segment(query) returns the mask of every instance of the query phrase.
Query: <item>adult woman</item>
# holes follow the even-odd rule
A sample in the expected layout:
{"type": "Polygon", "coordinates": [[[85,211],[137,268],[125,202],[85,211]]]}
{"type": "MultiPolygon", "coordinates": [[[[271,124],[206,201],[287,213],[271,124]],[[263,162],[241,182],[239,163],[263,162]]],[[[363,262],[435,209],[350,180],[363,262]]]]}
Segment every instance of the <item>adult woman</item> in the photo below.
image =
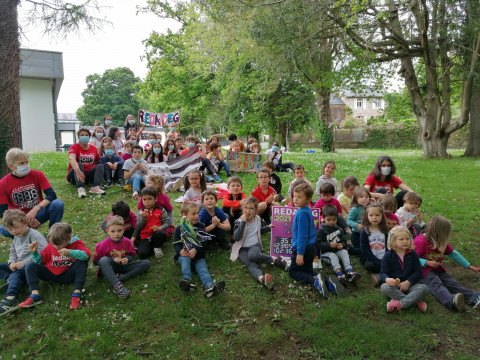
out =
{"type": "Polygon", "coordinates": [[[267,150],[265,152],[268,157],[268,161],[272,161],[275,165],[275,170],[278,171],[283,172],[288,171],[292,172],[293,170],[294,164],[292,163],[282,163],[282,150],[280,150],[278,141],[274,141],[272,145],[272,148],[267,150]]]}
{"type": "Polygon", "coordinates": [[[105,194],[105,191],[101,189],[99,185],[103,178],[104,174],[104,165],[99,163],[100,158],[96,147],[88,143],[91,135],[89,128],[81,128],[76,132],[80,142],[71,146],[69,150],[69,165],[66,177],[68,182],[72,184],[76,184],[79,198],[86,197],[85,184],[93,184],[89,192],[95,194],[105,194]]]}
{"type": "Polygon", "coordinates": [[[414,191],[403,183],[398,177],[394,176],[396,169],[395,163],[390,156],[379,156],[373,170],[367,177],[363,186],[369,190],[373,199],[380,199],[386,192],[394,194],[394,189],[399,188],[401,191],[396,195],[397,201],[397,207],[403,206],[403,197],[407,191],[414,191]]]}

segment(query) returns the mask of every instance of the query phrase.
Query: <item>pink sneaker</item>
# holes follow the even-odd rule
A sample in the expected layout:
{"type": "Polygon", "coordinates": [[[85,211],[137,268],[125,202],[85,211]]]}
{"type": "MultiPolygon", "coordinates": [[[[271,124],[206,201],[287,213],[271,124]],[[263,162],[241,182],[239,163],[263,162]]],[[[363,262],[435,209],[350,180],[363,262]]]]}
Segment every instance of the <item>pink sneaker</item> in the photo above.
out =
{"type": "Polygon", "coordinates": [[[43,303],[43,298],[41,295],[31,294],[26,300],[18,305],[19,308],[27,308],[39,305],[43,303]]]}
{"type": "Polygon", "coordinates": [[[421,301],[417,302],[416,305],[417,307],[421,312],[426,313],[427,309],[427,304],[425,302],[421,301]]]}
{"type": "Polygon", "coordinates": [[[392,312],[401,310],[403,307],[399,300],[391,300],[391,301],[387,303],[387,312],[392,312]]]}

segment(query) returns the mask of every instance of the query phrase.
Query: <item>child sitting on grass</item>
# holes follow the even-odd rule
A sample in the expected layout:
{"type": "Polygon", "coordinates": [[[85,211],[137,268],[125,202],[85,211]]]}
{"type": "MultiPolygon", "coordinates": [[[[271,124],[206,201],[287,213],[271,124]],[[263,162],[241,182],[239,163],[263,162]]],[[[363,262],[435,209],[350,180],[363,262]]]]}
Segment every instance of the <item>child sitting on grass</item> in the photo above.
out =
{"type": "Polygon", "coordinates": [[[295,180],[299,181],[303,180],[308,184],[311,186],[311,183],[305,177],[305,169],[303,165],[295,165],[293,169],[295,178],[294,180],[290,182],[288,190],[288,194],[292,193],[293,189],[292,185],[295,180]]]}
{"type": "Polygon", "coordinates": [[[328,298],[328,288],[342,298],[346,295],[345,289],[336,276],[331,275],[328,279],[323,277],[321,273],[318,274],[313,271],[313,262],[315,254],[314,247],[316,239],[316,233],[313,216],[308,205],[311,201],[314,192],[312,187],[307,184],[302,184],[295,187],[293,201],[294,206],[299,207],[294,216],[292,235],[292,248],[291,263],[289,273],[292,278],[302,283],[313,285],[320,293],[324,298],[328,298]]]}
{"type": "Polygon", "coordinates": [[[228,166],[222,153],[222,149],[219,143],[217,142],[211,142],[210,145],[210,151],[207,156],[207,158],[211,161],[214,166],[218,174],[224,168],[227,175],[227,177],[233,176],[232,175],[228,166]]]}
{"type": "Polygon", "coordinates": [[[320,209],[323,218],[323,207],[327,205],[331,205],[336,207],[338,213],[337,220],[338,225],[344,230],[346,234],[351,235],[351,230],[350,228],[341,214],[342,210],[341,206],[337,199],[334,197],[335,191],[334,186],[330,183],[323,183],[320,188],[320,196],[319,200],[315,203],[314,207],[320,209]]]}
{"type": "Polygon", "coordinates": [[[270,172],[266,169],[261,169],[256,174],[258,185],[252,190],[251,195],[257,199],[259,203],[257,209],[257,213],[267,224],[271,224],[271,207],[274,201],[276,193],[274,189],[269,186],[270,176],[270,172]]]}
{"type": "Polygon", "coordinates": [[[349,176],[344,178],[341,183],[342,191],[337,198],[342,208],[342,216],[346,219],[351,208],[352,199],[356,188],[360,185],[357,180],[354,176],[349,176]]]}
{"type": "Polygon", "coordinates": [[[327,261],[332,267],[335,272],[338,279],[342,284],[346,284],[347,282],[354,283],[362,276],[353,270],[347,250],[347,243],[343,229],[337,225],[338,212],[334,205],[327,205],[322,208],[323,222],[316,235],[316,241],[317,247],[320,251],[319,255],[321,259],[327,261]],[[340,259],[343,264],[344,268],[347,272],[346,277],[342,270],[340,259]]]}
{"type": "Polygon", "coordinates": [[[144,258],[148,257],[154,254],[156,258],[160,258],[164,255],[161,247],[167,240],[167,233],[164,231],[169,228],[171,224],[167,213],[165,209],[161,208],[156,205],[157,193],[153,187],[145,187],[141,192],[141,197],[144,205],[143,209],[139,211],[138,220],[131,241],[136,245],[139,257],[144,258]]]}
{"type": "Polygon", "coordinates": [[[104,172],[105,186],[110,187],[113,181],[117,181],[117,185],[123,187],[123,172],[122,168],[125,160],[121,157],[115,154],[115,147],[113,143],[105,145],[105,153],[100,159],[100,164],[104,164],[104,172]]]}
{"type": "Polygon", "coordinates": [[[27,300],[18,305],[19,308],[29,308],[43,303],[43,298],[40,294],[39,289],[39,280],[55,282],[62,285],[74,283],[74,292],[71,299],[70,309],[77,309],[82,306],[81,299],[82,290],[86,277],[86,273],[88,262],[90,258],[90,251],[81,240],[76,236],[72,236],[72,229],[70,225],[66,223],[55,223],[50,229],[47,235],[48,245],[39,254],[38,249],[38,244],[35,240],[29,246],[33,261],[28,264],[25,269],[26,277],[31,294],[27,300]]]}
{"type": "Polygon", "coordinates": [[[336,179],[332,176],[334,173],[336,169],[336,165],[334,161],[327,161],[323,164],[322,171],[322,176],[320,176],[316,184],[316,186],[315,195],[320,196],[320,189],[323,184],[328,183],[332,184],[334,187],[334,197],[338,197],[339,196],[338,187],[338,183],[336,179]]]}
{"type": "Polygon", "coordinates": [[[176,227],[174,235],[174,241],[173,243],[175,252],[174,259],[180,264],[182,272],[182,278],[179,283],[179,288],[183,291],[189,292],[196,290],[196,285],[191,282],[192,275],[190,270],[194,267],[202,283],[204,290],[204,297],[210,298],[223,292],[225,288],[225,281],[213,282],[207,266],[205,249],[197,238],[196,228],[204,228],[204,224],[198,222],[200,206],[193,202],[182,203],[181,211],[182,219],[180,225],[176,227]]]}
{"type": "Polygon", "coordinates": [[[242,192],[243,188],[242,179],[236,176],[233,176],[228,179],[227,184],[227,188],[230,194],[222,199],[222,211],[229,216],[229,221],[232,229],[233,229],[235,220],[241,217],[242,211],[240,205],[241,200],[245,199],[246,195],[242,192]]]}
{"type": "Polygon", "coordinates": [[[401,226],[407,227],[410,232],[411,232],[413,237],[415,237],[421,234],[425,224],[422,220],[421,215],[419,208],[422,204],[422,200],[421,196],[414,192],[409,191],[403,196],[404,205],[397,210],[396,215],[399,221],[401,226]]]}
{"type": "Polygon", "coordinates": [[[122,200],[120,200],[112,205],[112,213],[102,222],[101,227],[107,234],[106,225],[107,221],[113,216],[120,216],[124,221],[124,232],[123,236],[124,236],[130,239],[133,235],[134,229],[136,225],[137,221],[137,217],[135,213],[131,211],[128,203],[122,200]]]}
{"type": "Polygon", "coordinates": [[[202,193],[202,201],[203,207],[200,211],[199,216],[200,222],[204,224],[207,233],[214,235],[214,239],[210,243],[214,241],[224,250],[230,250],[230,245],[227,239],[227,232],[231,230],[231,227],[227,216],[221,209],[216,206],[217,200],[218,202],[217,193],[213,190],[207,190],[202,193]]]}
{"type": "Polygon", "coordinates": [[[183,197],[183,202],[194,202],[201,206],[201,201],[202,193],[207,189],[206,184],[205,177],[204,173],[198,170],[191,170],[184,178],[184,185],[185,193],[183,197]]]}
{"type": "Polygon", "coordinates": [[[428,306],[422,300],[428,293],[428,289],[425,285],[418,283],[421,277],[422,271],[418,255],[414,250],[414,246],[410,232],[404,227],[398,226],[391,229],[388,240],[388,250],[383,257],[381,263],[381,270],[380,277],[384,282],[380,289],[383,294],[392,300],[387,303],[387,312],[391,312],[409,308],[410,306],[415,305],[422,312],[426,312],[428,306]]]}
{"type": "Polygon", "coordinates": [[[107,238],[96,245],[93,260],[94,264],[99,266],[100,271],[97,275],[103,274],[113,287],[113,291],[119,298],[124,299],[129,297],[132,293],[122,284],[126,280],[132,278],[147,271],[151,263],[147,260],[141,260],[133,261],[136,252],[131,241],[127,238],[123,236],[124,232],[124,221],[122,217],[118,216],[111,216],[106,223],[107,238]]]}
{"type": "Polygon", "coordinates": [[[283,196],[281,195],[282,189],[282,183],[280,178],[275,172],[275,164],[271,161],[267,161],[262,164],[262,167],[267,169],[270,173],[270,177],[269,186],[271,186],[279,196],[278,202],[283,200],[283,196]]]}
{"type": "Polygon", "coordinates": [[[0,303],[0,317],[17,309],[18,296],[21,290],[26,283],[25,266],[33,260],[29,248],[29,244],[37,241],[40,252],[47,246],[47,242],[42,234],[36,230],[29,227],[27,217],[25,213],[18,209],[12,209],[4,211],[2,222],[5,229],[14,236],[10,249],[9,257],[7,263],[0,263],[0,278],[6,281],[1,287],[2,292],[5,292],[5,296],[0,303]]]}
{"type": "Polygon", "coordinates": [[[397,200],[392,194],[388,193],[386,193],[378,200],[379,204],[383,207],[384,211],[387,221],[387,225],[389,229],[391,229],[395,227],[400,225],[399,220],[395,213],[397,209],[397,200]]]}
{"type": "Polygon", "coordinates": [[[262,284],[269,290],[273,289],[274,283],[271,274],[264,275],[260,267],[260,263],[273,264],[285,271],[287,270],[287,262],[280,257],[275,258],[262,252],[261,234],[265,233],[270,231],[270,226],[262,226],[261,218],[257,215],[258,201],[255,197],[250,197],[241,201],[242,215],[239,219],[235,221],[234,236],[235,243],[232,248],[230,259],[234,262],[238,257],[243,262],[248,269],[252,277],[262,284]]]}
{"type": "Polygon", "coordinates": [[[148,172],[146,167],[147,163],[142,157],[143,151],[142,147],[138,145],[134,145],[132,152],[132,158],[125,161],[123,167],[124,174],[124,178],[127,184],[133,186],[133,192],[132,197],[134,201],[138,201],[140,189],[142,184],[144,184],[146,176],[148,172]]]}

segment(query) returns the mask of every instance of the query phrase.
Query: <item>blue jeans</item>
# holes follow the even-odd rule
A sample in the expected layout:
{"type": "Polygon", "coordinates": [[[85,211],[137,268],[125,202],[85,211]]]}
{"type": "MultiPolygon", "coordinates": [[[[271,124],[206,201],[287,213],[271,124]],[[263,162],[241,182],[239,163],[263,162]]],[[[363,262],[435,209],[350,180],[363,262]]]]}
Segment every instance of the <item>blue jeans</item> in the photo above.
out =
{"type": "MultiPolygon", "coordinates": [[[[213,284],[213,281],[208,270],[207,264],[205,259],[197,259],[193,264],[203,286],[206,289],[213,284]]],[[[182,278],[191,280],[191,273],[192,259],[186,256],[179,256],[178,261],[181,267],[182,271],[182,278]]]]}
{"type": "MultiPolygon", "coordinates": [[[[56,223],[61,221],[63,217],[64,211],[64,203],[58,199],[54,199],[49,205],[38,212],[35,218],[42,224],[49,220],[49,227],[56,223]]],[[[0,232],[3,236],[8,237],[13,239],[13,236],[0,224],[0,232]]]]}
{"type": "Polygon", "coordinates": [[[225,170],[227,174],[227,176],[230,176],[231,174],[231,172],[229,168],[227,163],[224,161],[219,161],[218,167],[218,171],[219,173],[222,169],[226,169],[225,170]]]}
{"type": "Polygon", "coordinates": [[[127,180],[127,184],[132,185],[133,187],[133,191],[135,191],[139,192],[142,182],[144,185],[146,177],[147,176],[143,175],[134,174],[127,180]]]}
{"type": "Polygon", "coordinates": [[[6,296],[13,296],[17,298],[22,288],[26,283],[25,266],[23,268],[16,270],[12,272],[9,267],[7,263],[0,263],[0,278],[8,281],[8,287],[6,292],[6,296]]]}

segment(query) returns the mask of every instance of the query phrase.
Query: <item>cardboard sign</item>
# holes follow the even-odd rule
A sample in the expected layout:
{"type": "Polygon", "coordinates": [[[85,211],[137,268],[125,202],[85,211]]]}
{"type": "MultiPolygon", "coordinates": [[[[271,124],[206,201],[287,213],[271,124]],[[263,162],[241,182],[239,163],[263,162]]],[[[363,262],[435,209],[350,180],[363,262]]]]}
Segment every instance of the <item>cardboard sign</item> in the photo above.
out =
{"type": "MultiPolygon", "coordinates": [[[[300,208],[296,207],[272,206],[272,223],[271,238],[270,255],[273,256],[291,257],[292,251],[292,239],[293,221],[296,211],[300,208]]],[[[315,229],[318,230],[320,223],[320,209],[316,208],[310,208],[314,219],[315,229]]]]}
{"type": "Polygon", "coordinates": [[[145,110],[139,110],[139,119],[140,123],[144,123],[147,126],[159,127],[163,127],[167,125],[172,123],[176,124],[180,122],[180,111],[169,113],[156,113],[145,110]]]}
{"type": "Polygon", "coordinates": [[[260,154],[237,152],[228,151],[225,159],[229,167],[232,172],[256,172],[262,168],[262,164],[267,161],[267,154],[260,154]]]}

